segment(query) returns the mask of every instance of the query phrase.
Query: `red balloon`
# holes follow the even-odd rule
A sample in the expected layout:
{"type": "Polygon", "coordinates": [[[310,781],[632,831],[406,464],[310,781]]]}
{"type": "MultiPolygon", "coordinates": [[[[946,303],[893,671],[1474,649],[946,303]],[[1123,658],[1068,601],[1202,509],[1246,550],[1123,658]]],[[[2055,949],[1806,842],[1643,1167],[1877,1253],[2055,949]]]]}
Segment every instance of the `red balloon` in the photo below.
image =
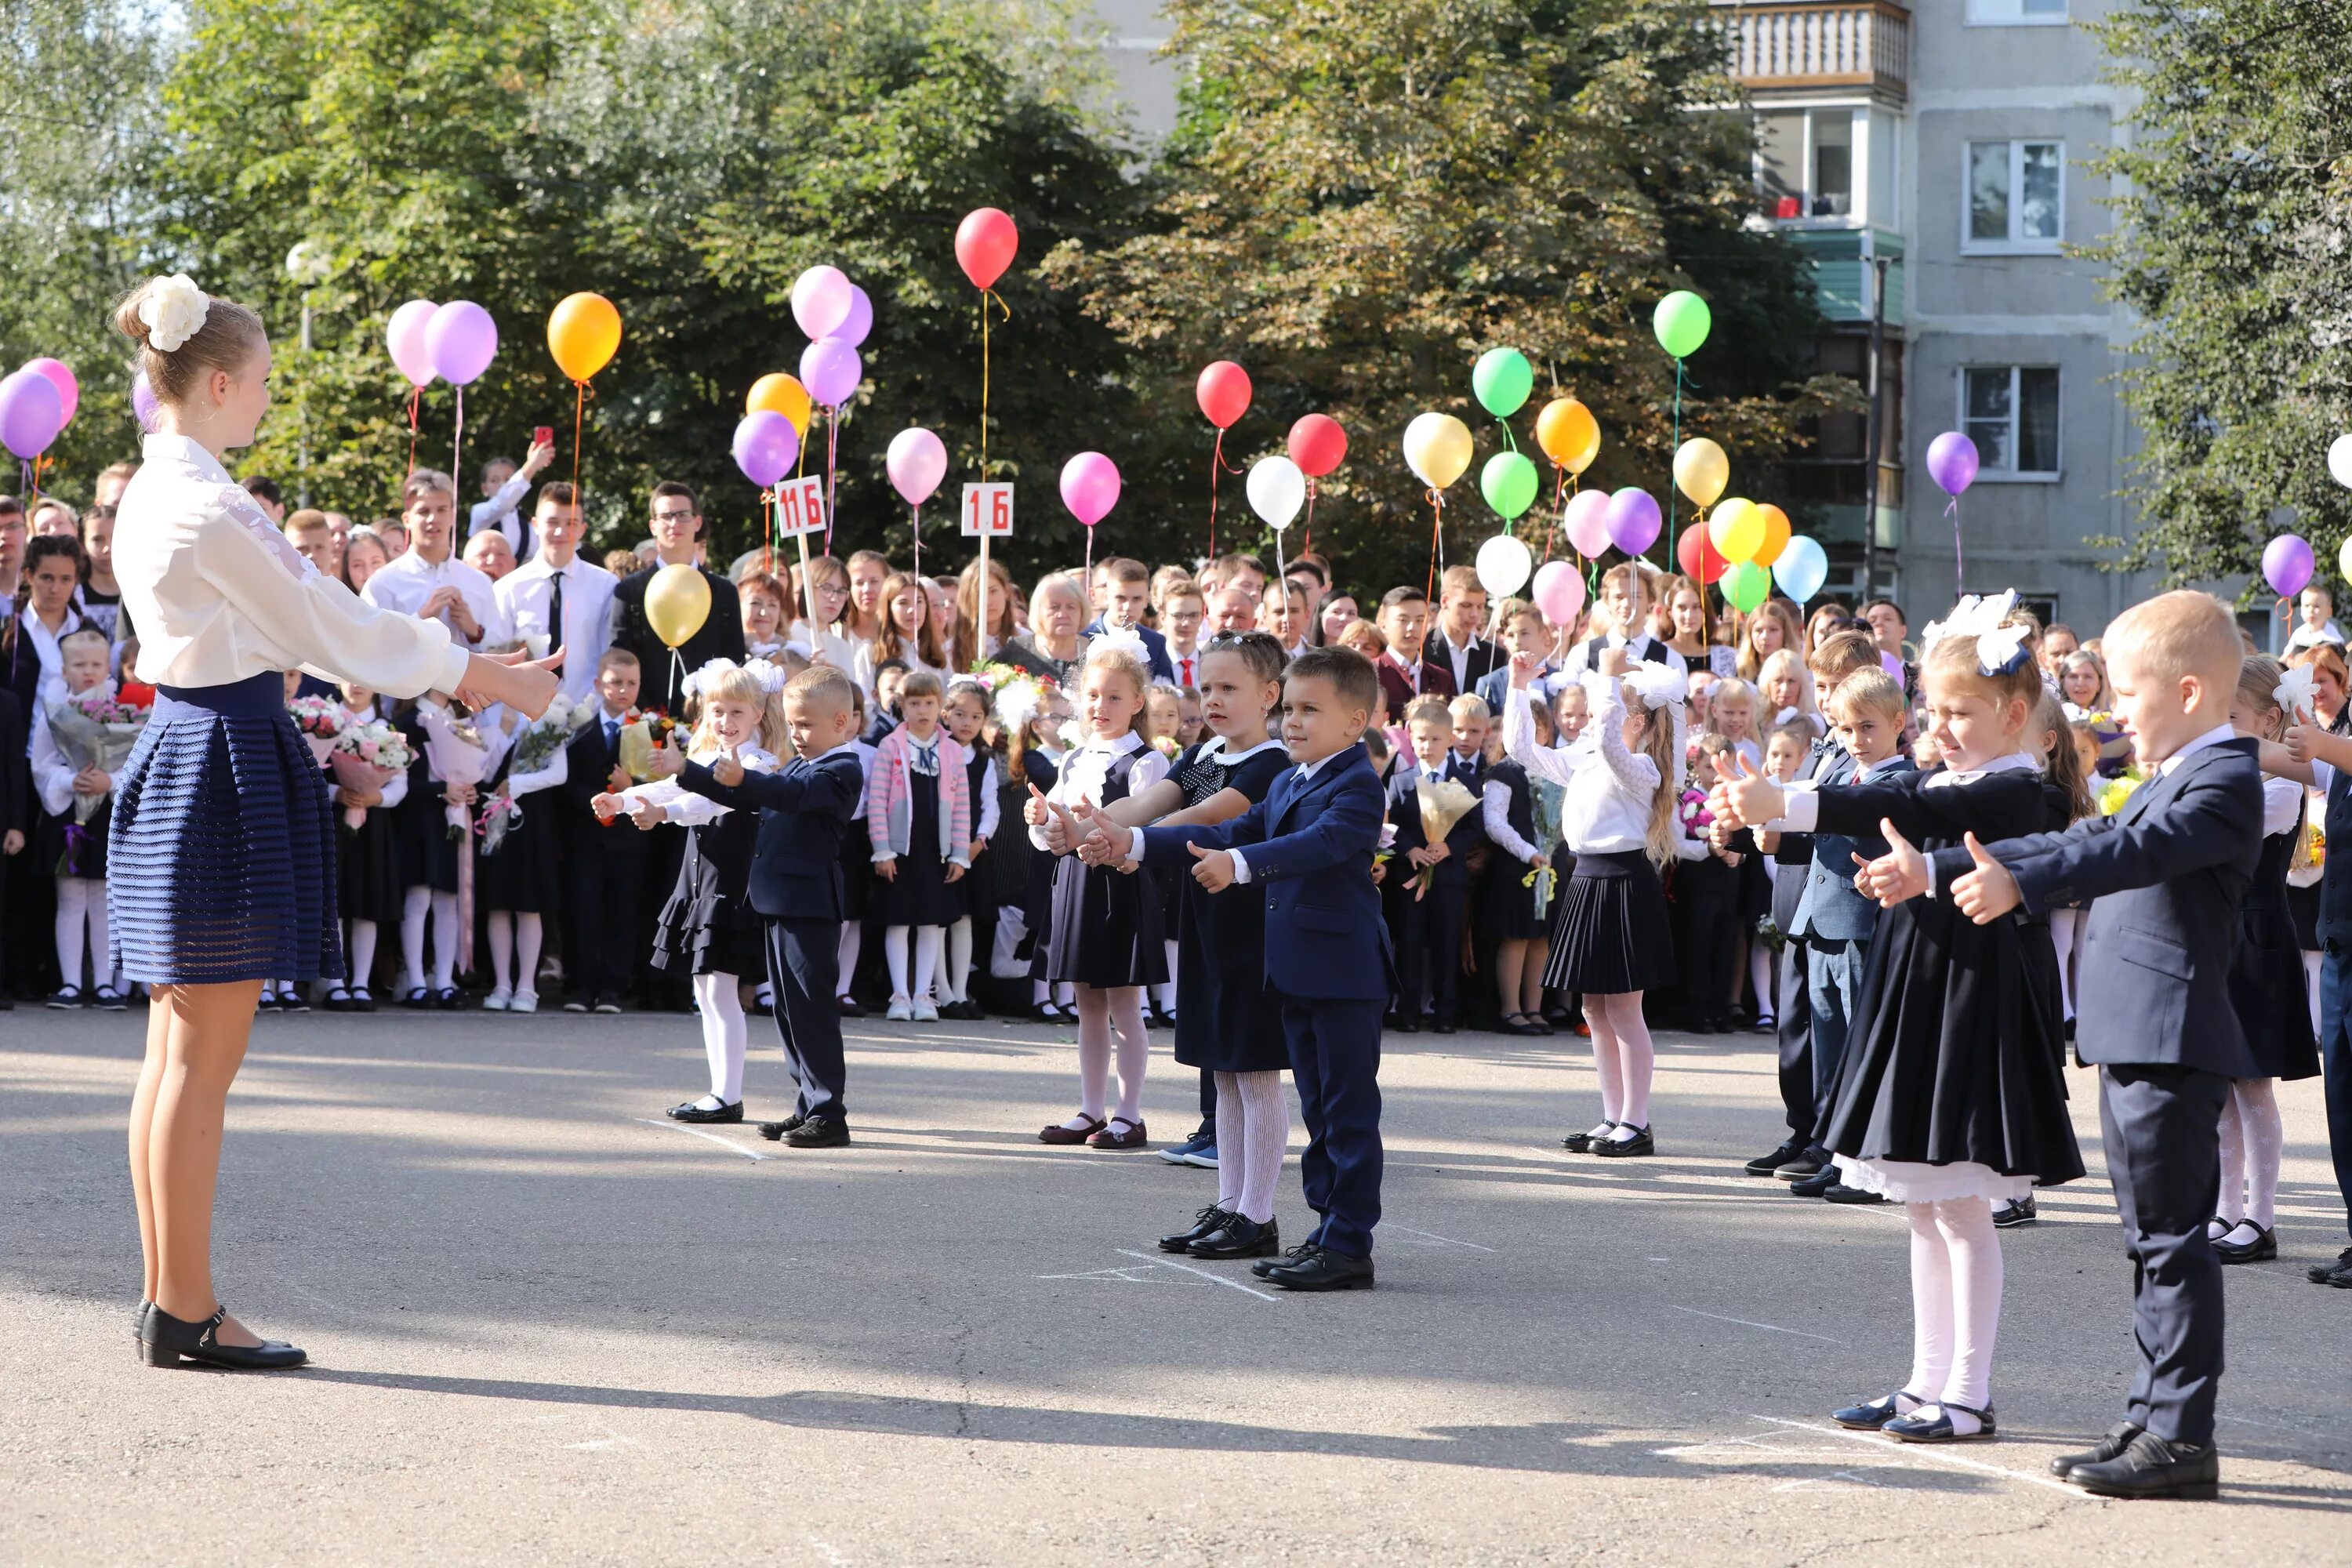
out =
{"type": "Polygon", "coordinates": [[[954,244],[958,262],[976,289],[990,289],[1012,264],[1018,247],[1018,233],[1013,219],[999,208],[984,207],[973,210],[960,223],[954,244]]]}
{"type": "Polygon", "coordinates": [[[1304,474],[1313,478],[1324,477],[1333,471],[1345,458],[1348,437],[1339,422],[1320,414],[1310,414],[1298,420],[1288,434],[1287,446],[1289,456],[1304,474]]]}
{"type": "Polygon", "coordinates": [[[1729,564],[1726,557],[1711,543],[1705,524],[1696,523],[1685,530],[1677,543],[1677,559],[1684,574],[1703,584],[1712,584],[1724,575],[1729,564]]]}
{"type": "Polygon", "coordinates": [[[1252,398],[1252,384],[1244,368],[1231,361],[1217,361],[1207,366],[1201,374],[1196,385],[1197,401],[1205,416],[1219,429],[1230,428],[1248,410],[1252,398]]]}

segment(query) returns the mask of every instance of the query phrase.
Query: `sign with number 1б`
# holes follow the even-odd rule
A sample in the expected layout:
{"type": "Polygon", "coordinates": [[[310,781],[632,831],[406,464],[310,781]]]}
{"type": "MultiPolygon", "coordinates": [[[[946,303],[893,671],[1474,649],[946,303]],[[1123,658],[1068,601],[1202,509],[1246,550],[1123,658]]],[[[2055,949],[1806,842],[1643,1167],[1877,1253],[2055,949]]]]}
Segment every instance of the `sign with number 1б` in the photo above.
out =
{"type": "Polygon", "coordinates": [[[822,476],[808,476],[801,479],[786,480],[777,487],[777,534],[780,539],[824,532],[824,484],[822,476]]]}
{"type": "Polygon", "coordinates": [[[964,537],[1009,538],[1013,521],[1013,486],[1011,482],[966,483],[962,489],[961,533],[964,537]]]}

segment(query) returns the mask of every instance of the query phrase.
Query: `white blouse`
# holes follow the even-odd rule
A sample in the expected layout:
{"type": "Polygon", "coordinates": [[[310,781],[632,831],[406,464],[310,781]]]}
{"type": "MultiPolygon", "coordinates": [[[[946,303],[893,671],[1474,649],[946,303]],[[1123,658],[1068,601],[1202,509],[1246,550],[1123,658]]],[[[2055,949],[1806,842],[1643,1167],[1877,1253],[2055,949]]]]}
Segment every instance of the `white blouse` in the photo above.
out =
{"type": "Polygon", "coordinates": [[[1528,689],[1511,688],[1505,705],[1504,728],[1506,752],[1535,776],[1563,784],[1562,839],[1574,853],[1600,855],[1647,850],[1651,807],[1664,784],[1651,758],[1631,752],[1623,741],[1624,712],[1615,679],[1594,676],[1584,679],[1591,716],[1580,738],[1567,747],[1545,748],[1537,741],[1528,689]]]}
{"type": "MultiPolygon", "coordinates": [[[[641,799],[663,807],[668,823],[689,826],[706,826],[729,814],[731,808],[704,795],[687,790],[676,778],[665,778],[636,784],[621,793],[624,799],[641,799]]],[[[773,773],[782,765],[774,755],[757,746],[744,746],[737,754],[737,759],[749,773],[773,773]]],[[[690,758],[707,763],[719,754],[715,752],[690,758]]]]}
{"type": "MultiPolygon", "coordinates": [[[[1102,804],[1108,781],[1118,769],[1126,769],[1128,796],[1139,795],[1169,775],[1170,761],[1131,731],[1113,741],[1091,741],[1062,760],[1054,788],[1046,795],[1049,801],[1066,806],[1081,802],[1098,806],[1102,804]]],[[[1029,829],[1033,846],[1041,850],[1050,847],[1044,826],[1033,826],[1029,829]]]]}
{"type": "Polygon", "coordinates": [[[146,683],[188,688],[220,686],[297,667],[330,681],[346,681],[394,697],[415,697],[429,689],[455,690],[463,684],[468,656],[441,624],[381,611],[317,571],[284,538],[209,452],[184,436],[148,435],[142,444],[144,462],[121,498],[115,532],[115,568],[123,603],[140,634],[136,676],[146,683]]]}

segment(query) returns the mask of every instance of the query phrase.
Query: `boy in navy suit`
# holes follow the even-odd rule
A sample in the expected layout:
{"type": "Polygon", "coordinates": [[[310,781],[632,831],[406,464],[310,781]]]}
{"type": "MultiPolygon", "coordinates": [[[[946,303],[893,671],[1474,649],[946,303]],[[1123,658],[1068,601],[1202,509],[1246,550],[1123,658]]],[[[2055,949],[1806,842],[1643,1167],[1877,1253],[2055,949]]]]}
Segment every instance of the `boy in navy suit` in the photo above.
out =
{"type": "Polygon", "coordinates": [[[760,816],[750,882],[750,899],[765,923],[769,974],[776,999],[775,1023],[800,1092],[796,1112],[783,1121],[759,1124],[761,1136],[798,1148],[838,1147],[850,1142],[845,1108],[845,1065],[836,1003],[837,952],[845,910],[839,857],[840,840],[863,790],[863,768],[853,745],[856,690],[848,676],[828,667],[814,667],[791,679],[782,695],[795,757],[774,773],[750,773],[730,756],[685,765],[680,785],[734,809],[758,809],[760,816]]]}
{"type": "Polygon", "coordinates": [[[1486,841],[1481,811],[1475,805],[1436,845],[1428,841],[1419,804],[1419,785],[1454,782],[1476,799],[1483,760],[1465,761],[1455,754],[1454,721],[1447,698],[1431,695],[1414,700],[1404,714],[1417,762],[1399,768],[1391,781],[1390,815],[1397,829],[1393,848],[1412,869],[1386,882],[1384,889],[1401,987],[1394,1012],[1402,1032],[1419,1031],[1425,977],[1433,1006],[1433,1026],[1438,1034],[1454,1034],[1458,1026],[1461,950],[1470,900],[1469,852],[1486,841]]]}
{"type": "Polygon", "coordinates": [[[2238,737],[2229,722],[2243,647],[2230,611],[2209,595],[2179,590],[2140,604],[2113,623],[2105,636],[2116,711],[2149,778],[2115,815],[2087,817],[2066,830],[1940,851],[1928,862],[1896,835],[1891,853],[1867,868],[1883,902],[1924,889],[1984,924],[2020,908],[2037,912],[2061,903],[2088,902],[2077,1012],[2079,1057],[2100,1069],[2105,1152],[2135,1268],[2134,1330],[2140,1363],[2125,1418],[2095,1448],[2053,1460],[2053,1472],[2094,1493],[2107,1496],[2211,1498],[2218,1485],[2213,1413],[2223,1361],[2222,1269],[2205,1233],[2219,1191],[2218,1120],[2232,1079],[2257,1075],[2228,991],[2242,901],[2261,854],[2263,799],[2257,742],[2238,737]]]}
{"type": "MultiPolygon", "coordinates": [[[[1221,826],[1139,829],[1142,863],[1162,869],[1186,868],[1211,893],[1239,881],[1263,887],[1266,917],[1265,982],[1280,1001],[1290,1063],[1311,1141],[1301,1161],[1302,1185],[1322,1223],[1282,1260],[1255,1264],[1257,1275],[1291,1290],[1370,1288],[1372,1233],[1379,1218],[1382,1163],[1378,1073],[1381,1022],[1392,982],[1391,954],[1370,869],[1382,823],[1384,792],[1360,742],[1381,694],[1372,664],[1350,649],[1321,647],[1294,658],[1286,675],[1282,741],[1296,765],[1278,776],[1265,799],[1221,826]]],[[[1132,853],[1126,830],[1104,825],[1113,855],[1132,853]]]]}
{"type": "Polygon", "coordinates": [[[568,889],[565,1012],[618,1014],[620,996],[646,938],[640,919],[652,835],[634,831],[617,832],[596,817],[590,802],[600,793],[618,794],[634,782],[619,764],[618,731],[639,695],[641,672],[637,658],[624,649],[610,649],[598,661],[596,685],[599,705],[596,716],[580,727],[567,746],[565,865],[568,889]]]}

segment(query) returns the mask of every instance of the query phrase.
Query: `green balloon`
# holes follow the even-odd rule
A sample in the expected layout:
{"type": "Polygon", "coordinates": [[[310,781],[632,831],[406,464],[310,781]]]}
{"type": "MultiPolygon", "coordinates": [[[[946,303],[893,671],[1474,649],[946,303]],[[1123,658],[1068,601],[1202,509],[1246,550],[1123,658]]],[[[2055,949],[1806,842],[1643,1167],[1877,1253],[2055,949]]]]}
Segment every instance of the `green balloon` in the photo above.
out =
{"type": "Polygon", "coordinates": [[[1711,331],[1711,311],[1704,300],[1688,290],[1678,290],[1667,295],[1658,302],[1654,318],[1654,330],[1658,342],[1671,356],[1678,360],[1686,358],[1703,345],[1711,331]]]}
{"type": "Polygon", "coordinates": [[[1489,351],[1477,361],[1473,373],[1474,393],[1487,412],[1498,418],[1507,418],[1523,407],[1532,393],[1532,368],[1524,354],[1516,349],[1500,348],[1489,351]]]}
{"type": "Polygon", "coordinates": [[[1769,569],[1751,561],[1734,563],[1724,574],[1720,584],[1727,601],[1742,613],[1751,612],[1763,603],[1769,591],[1771,576],[1769,569]]]}
{"type": "Polygon", "coordinates": [[[1481,472],[1481,490],[1489,507],[1505,520],[1515,520],[1527,511],[1533,503],[1540,488],[1540,476],[1534,463],[1523,454],[1513,451],[1497,454],[1488,459],[1481,472]]]}

